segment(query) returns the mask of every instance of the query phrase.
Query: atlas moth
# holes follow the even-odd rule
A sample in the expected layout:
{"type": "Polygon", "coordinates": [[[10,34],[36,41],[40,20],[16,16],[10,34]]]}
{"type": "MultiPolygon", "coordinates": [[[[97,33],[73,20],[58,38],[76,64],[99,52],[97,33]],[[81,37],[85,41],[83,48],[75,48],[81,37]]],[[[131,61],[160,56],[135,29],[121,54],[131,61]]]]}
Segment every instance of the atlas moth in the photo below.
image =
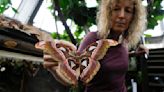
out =
{"type": "Polygon", "coordinates": [[[74,86],[78,85],[78,81],[82,81],[85,84],[89,83],[94,77],[97,73],[100,68],[100,65],[99,60],[101,60],[105,55],[107,51],[110,46],[114,46],[118,45],[117,41],[116,41],[109,39],[102,39],[92,43],[89,45],[80,53],[77,52],[77,47],[71,43],[67,41],[61,40],[45,41],[41,41],[35,44],[35,47],[44,51],[45,55],[44,56],[44,67],[48,69],[51,68],[51,73],[53,70],[53,74],[57,80],[61,83],[65,85],[70,85],[74,86]]]}

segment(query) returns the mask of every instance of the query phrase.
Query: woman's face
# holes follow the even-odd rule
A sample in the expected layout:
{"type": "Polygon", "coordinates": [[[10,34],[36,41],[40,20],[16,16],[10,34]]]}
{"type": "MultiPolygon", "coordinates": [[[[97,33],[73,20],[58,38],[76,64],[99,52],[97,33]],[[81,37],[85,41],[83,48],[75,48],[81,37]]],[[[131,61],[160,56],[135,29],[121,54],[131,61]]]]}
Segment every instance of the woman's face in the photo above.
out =
{"type": "Polygon", "coordinates": [[[113,5],[112,10],[112,18],[111,16],[112,20],[112,30],[119,34],[120,34],[126,30],[127,30],[131,21],[133,17],[134,11],[134,6],[132,1],[130,0],[119,0],[119,2],[113,5]]]}

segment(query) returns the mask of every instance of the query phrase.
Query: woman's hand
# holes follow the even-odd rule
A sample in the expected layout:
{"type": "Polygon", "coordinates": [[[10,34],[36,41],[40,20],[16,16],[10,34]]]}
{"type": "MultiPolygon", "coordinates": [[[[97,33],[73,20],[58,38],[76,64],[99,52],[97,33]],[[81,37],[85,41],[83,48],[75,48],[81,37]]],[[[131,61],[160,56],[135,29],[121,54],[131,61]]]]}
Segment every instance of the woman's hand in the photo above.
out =
{"type": "Polygon", "coordinates": [[[144,55],[142,54],[147,54],[148,56],[149,52],[149,49],[147,48],[142,44],[140,44],[136,50],[135,52],[137,56],[144,55]]]}
{"type": "Polygon", "coordinates": [[[57,67],[58,66],[58,62],[54,61],[51,55],[50,55],[46,53],[45,52],[43,56],[44,62],[43,63],[43,67],[49,70],[50,69],[53,67],[57,67]]]}
{"type": "Polygon", "coordinates": [[[56,72],[58,66],[58,62],[53,60],[52,56],[46,53],[45,52],[43,56],[44,62],[43,63],[43,67],[49,71],[55,78],[56,79],[62,83],[63,84],[65,83],[59,80],[62,80],[56,76],[58,76],[56,72]]]}
{"type": "Polygon", "coordinates": [[[135,56],[139,56],[145,54],[149,55],[147,54],[149,54],[149,49],[147,48],[142,44],[141,43],[135,51],[133,51],[129,52],[129,55],[130,57],[135,56]]]}

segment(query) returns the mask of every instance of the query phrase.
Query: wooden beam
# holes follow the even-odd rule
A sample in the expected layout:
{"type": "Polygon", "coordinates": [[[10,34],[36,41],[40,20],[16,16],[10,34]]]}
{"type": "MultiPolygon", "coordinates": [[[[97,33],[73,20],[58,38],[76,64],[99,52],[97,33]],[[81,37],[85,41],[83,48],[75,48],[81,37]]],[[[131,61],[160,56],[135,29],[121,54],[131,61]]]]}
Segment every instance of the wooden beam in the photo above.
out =
{"type": "Polygon", "coordinates": [[[38,63],[43,63],[43,58],[41,57],[37,57],[32,55],[28,55],[20,53],[13,52],[2,50],[0,50],[0,60],[3,60],[1,61],[9,59],[15,61],[13,60],[18,61],[25,61],[23,60],[28,61],[29,61],[32,62],[30,61],[38,63]]]}
{"type": "Polygon", "coordinates": [[[0,44],[0,49],[5,49],[9,51],[13,51],[22,53],[29,54],[37,56],[40,56],[40,58],[43,54],[42,50],[37,49],[33,46],[35,45],[30,43],[20,40],[22,39],[17,39],[13,38],[3,35],[0,34],[0,42],[1,46],[0,44]]]}

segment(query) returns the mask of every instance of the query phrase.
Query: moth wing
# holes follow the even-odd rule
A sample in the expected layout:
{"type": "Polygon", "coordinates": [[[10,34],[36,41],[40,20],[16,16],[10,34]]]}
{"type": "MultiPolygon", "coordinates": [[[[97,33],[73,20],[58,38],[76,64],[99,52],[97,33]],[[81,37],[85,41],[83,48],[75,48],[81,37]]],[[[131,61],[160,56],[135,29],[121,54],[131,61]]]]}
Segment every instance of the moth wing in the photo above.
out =
{"type": "Polygon", "coordinates": [[[90,82],[94,77],[96,75],[100,68],[100,65],[99,60],[103,59],[104,55],[105,56],[108,49],[109,48],[111,47],[109,46],[114,46],[118,45],[118,42],[110,39],[101,39],[103,40],[99,40],[89,45],[83,52],[84,56],[87,56],[88,57],[87,61],[88,59],[88,63],[87,65],[83,70],[80,76],[81,80],[86,84],[90,82]]]}

